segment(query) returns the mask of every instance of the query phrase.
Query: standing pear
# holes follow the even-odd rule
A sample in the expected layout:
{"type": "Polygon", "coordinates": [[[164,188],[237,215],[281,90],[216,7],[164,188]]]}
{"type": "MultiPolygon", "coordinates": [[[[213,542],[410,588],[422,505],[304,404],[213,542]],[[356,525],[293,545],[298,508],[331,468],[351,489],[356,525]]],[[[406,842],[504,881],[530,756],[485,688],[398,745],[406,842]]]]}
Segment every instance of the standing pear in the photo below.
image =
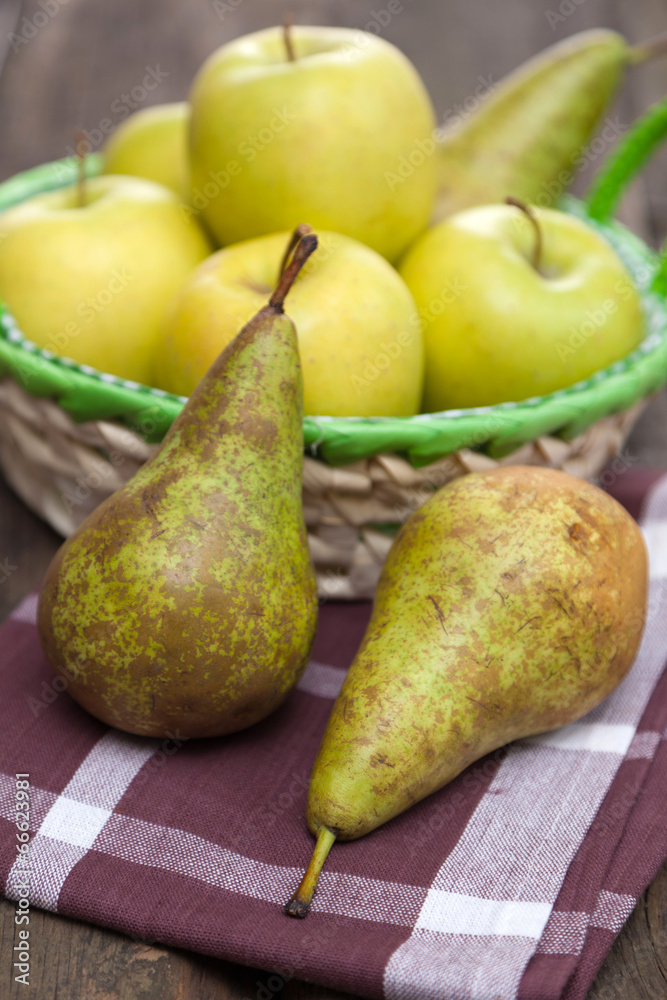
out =
{"type": "Polygon", "coordinates": [[[50,566],[39,601],[38,626],[43,648],[54,671],[66,679],[68,693],[101,721],[132,733],[160,737],[176,731],[183,737],[202,737],[234,732],[263,719],[283,701],[306,665],[317,617],[316,580],[309,556],[301,503],[303,390],[295,327],[283,311],[284,298],[318,240],[312,233],[302,237],[269,302],[222,352],[191,396],[154,457],[127,484],[98,507],[60,549],[50,566]]]}
{"type": "MultiPolygon", "coordinates": [[[[661,53],[665,47],[664,36],[633,49],[619,33],[604,28],[585,31],[550,46],[501,81],[479,107],[457,127],[449,129],[440,141],[438,157],[439,185],[434,221],[438,221],[460,210],[477,205],[501,202],[509,195],[548,208],[566,191],[589,156],[588,144],[614,97],[627,67],[661,53]]],[[[621,133],[614,122],[608,122],[603,141],[612,145],[621,133]]]]}
{"type": "Polygon", "coordinates": [[[647,587],[647,555],[639,527],[617,502],[597,488],[557,470],[515,466],[465,476],[437,492],[402,528],[383,568],[368,629],[333,708],[311,776],[306,819],[318,842],[304,879],[285,909],[290,916],[305,917],[323,864],[335,839],[352,840],[367,834],[454,779],[469,764],[510,741],[566,725],[590,711],[617,686],[633,662],[643,629],[647,587]]]}

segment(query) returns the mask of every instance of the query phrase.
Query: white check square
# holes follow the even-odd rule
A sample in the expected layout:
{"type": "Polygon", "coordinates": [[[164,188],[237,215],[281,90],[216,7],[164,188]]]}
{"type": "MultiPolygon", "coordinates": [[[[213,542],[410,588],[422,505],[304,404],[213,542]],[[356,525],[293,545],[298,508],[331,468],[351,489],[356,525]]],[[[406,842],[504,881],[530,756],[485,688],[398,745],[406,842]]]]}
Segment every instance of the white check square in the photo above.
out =
{"type": "Polygon", "coordinates": [[[100,832],[112,814],[107,810],[60,796],[53,805],[47,814],[39,830],[40,835],[79,847],[90,848],[100,832]]]}
{"type": "Polygon", "coordinates": [[[526,738],[521,742],[552,747],[570,751],[582,751],[619,754],[624,757],[633,739],[636,727],[628,724],[578,722],[535,736],[526,738]]]}
{"type": "Polygon", "coordinates": [[[649,574],[651,580],[667,578],[667,523],[663,520],[651,520],[643,522],[642,531],[649,555],[649,574]]]}
{"type": "Polygon", "coordinates": [[[527,901],[509,901],[485,899],[436,889],[430,889],[415,927],[446,934],[463,935],[517,936],[539,939],[546,924],[551,911],[551,904],[527,901]]]}

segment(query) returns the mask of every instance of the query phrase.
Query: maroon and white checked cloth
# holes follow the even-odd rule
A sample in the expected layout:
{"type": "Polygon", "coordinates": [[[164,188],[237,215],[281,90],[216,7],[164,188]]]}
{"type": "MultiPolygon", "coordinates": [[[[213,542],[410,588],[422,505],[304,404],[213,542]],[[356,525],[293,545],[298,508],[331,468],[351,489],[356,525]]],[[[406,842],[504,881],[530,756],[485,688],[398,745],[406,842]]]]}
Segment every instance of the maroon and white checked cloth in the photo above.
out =
{"type": "Polygon", "coordinates": [[[30,904],[133,934],[372,997],[400,1000],[582,1000],[616,934],[667,854],[667,525],[667,476],[654,484],[645,503],[643,525],[651,560],[649,617],[639,656],[628,677],[609,699],[577,724],[511,745],[472,766],[453,783],[364,839],[332,848],[311,913],[305,921],[288,920],[281,909],[300,878],[313,846],[304,818],[308,778],[330,708],[368,619],[369,604],[323,606],[313,660],[289,701],[264,723],[231,737],[187,742],[134,738],[97,723],[56,687],[40,650],[34,623],[36,598],[29,598],[3,627],[0,642],[0,878],[9,899],[23,896],[26,876],[16,850],[15,774],[29,772],[31,831],[28,871],[30,904]]]}

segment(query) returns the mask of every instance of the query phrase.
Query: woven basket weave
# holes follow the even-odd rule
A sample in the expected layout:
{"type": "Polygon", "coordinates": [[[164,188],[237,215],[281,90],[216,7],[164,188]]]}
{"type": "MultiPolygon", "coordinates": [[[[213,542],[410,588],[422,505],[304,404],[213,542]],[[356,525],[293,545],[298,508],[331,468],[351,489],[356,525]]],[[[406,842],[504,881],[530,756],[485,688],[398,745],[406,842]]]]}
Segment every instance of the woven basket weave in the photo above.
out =
{"type": "MultiPolygon", "coordinates": [[[[438,488],[460,475],[505,464],[547,465],[591,480],[618,455],[648,396],[667,381],[667,265],[626,229],[609,220],[621,191],[667,131],[667,101],[651,110],[627,135],[603,171],[586,205],[569,198],[562,206],[596,226],[625,262],[640,292],[646,317],[646,336],[637,351],[582,382],[548,396],[496,406],[406,418],[305,418],[303,499],[310,546],[322,597],[354,598],[372,596],[381,567],[398,526],[438,488]]],[[[184,403],[184,399],[98,372],[38,348],[23,337],[7,310],[0,307],[0,464],[8,481],[27,504],[64,536],[72,532],[101,501],[126,482],[152,453],[184,403]]],[[[0,210],[39,192],[73,182],[75,164],[65,161],[32,169],[0,185],[0,210]]],[[[99,171],[99,160],[92,158],[86,167],[91,174],[99,171]]]]}
{"type": "MultiPolygon", "coordinates": [[[[492,468],[499,464],[547,465],[586,478],[592,478],[618,454],[644,403],[640,403],[631,410],[601,420],[571,442],[543,435],[499,462],[469,449],[460,450],[418,470],[398,455],[384,454],[339,469],[312,458],[304,458],[303,501],[311,554],[316,568],[320,597],[353,598],[373,596],[382,563],[391,545],[394,527],[407,519],[437,488],[466,473],[492,468]]],[[[158,446],[147,444],[139,434],[114,421],[93,421],[77,424],[53,400],[33,398],[11,378],[0,380],[0,462],[11,485],[27,504],[64,536],[72,532],[100,502],[126,482],[158,446]]]]}

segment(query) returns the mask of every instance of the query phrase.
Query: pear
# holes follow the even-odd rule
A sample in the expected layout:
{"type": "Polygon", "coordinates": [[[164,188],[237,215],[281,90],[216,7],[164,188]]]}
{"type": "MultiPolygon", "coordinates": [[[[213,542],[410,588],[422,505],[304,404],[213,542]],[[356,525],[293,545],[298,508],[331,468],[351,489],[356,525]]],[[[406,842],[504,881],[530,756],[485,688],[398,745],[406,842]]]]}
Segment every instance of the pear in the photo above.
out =
{"type": "Polygon", "coordinates": [[[466,475],[439,491],[407,521],[397,536],[381,575],[369,626],[332,711],[311,775],[306,820],[318,843],[304,879],[285,909],[290,916],[306,916],[323,862],[335,839],[352,840],[367,834],[452,780],[472,762],[510,741],[560,727],[586,714],[612,691],[630,668],[640,641],[646,607],[647,561],[642,535],[634,521],[616,501],[595,487],[559,471],[519,466],[466,475]]]}
{"type": "Polygon", "coordinates": [[[295,328],[283,311],[284,298],[302,266],[318,243],[311,233],[300,240],[270,300],[223,351],[193,393],[153,458],[123,487],[98,507],[58,551],[47,573],[38,608],[38,628],[44,651],[54,671],[65,678],[70,695],[99,720],[132,733],[160,737],[176,732],[185,737],[214,736],[242,729],[265,717],[281,703],[300,676],[308,658],[317,619],[316,581],[309,557],[301,503],[303,391],[295,328]]]}
{"type": "MultiPolygon", "coordinates": [[[[604,28],[579,33],[544,50],[504,79],[475,113],[458,128],[446,131],[439,146],[439,191],[433,221],[438,221],[464,208],[503,201],[508,194],[547,208],[568,188],[585,159],[587,144],[616,93],[627,66],[663,51],[664,38],[632,49],[620,34],[604,28]]],[[[618,137],[617,130],[609,141],[618,137]]]]}

